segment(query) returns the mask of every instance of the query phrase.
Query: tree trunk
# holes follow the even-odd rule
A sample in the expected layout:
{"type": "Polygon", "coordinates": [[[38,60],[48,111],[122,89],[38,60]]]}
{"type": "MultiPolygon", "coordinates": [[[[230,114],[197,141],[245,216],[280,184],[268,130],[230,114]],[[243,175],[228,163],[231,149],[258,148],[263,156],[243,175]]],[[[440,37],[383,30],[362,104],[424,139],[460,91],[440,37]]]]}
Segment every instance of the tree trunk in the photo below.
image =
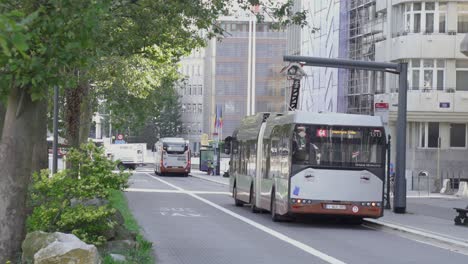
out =
{"type": "Polygon", "coordinates": [[[40,141],[45,141],[46,135],[46,130],[39,130],[35,129],[43,126],[41,122],[46,123],[46,104],[43,102],[32,102],[31,98],[27,92],[23,89],[16,87],[10,93],[7,106],[0,146],[0,263],[4,263],[8,260],[16,261],[21,248],[21,244],[25,236],[25,222],[27,210],[26,204],[28,187],[34,167],[36,169],[40,166],[33,162],[35,154],[41,153],[40,141]]]}
{"type": "Polygon", "coordinates": [[[89,135],[91,127],[92,118],[93,112],[93,101],[92,94],[90,91],[90,87],[88,83],[86,83],[85,86],[83,99],[81,105],[80,127],[79,132],[79,144],[87,143],[89,135]]]}
{"type": "Polygon", "coordinates": [[[68,89],[65,91],[66,101],[65,120],[66,118],[66,136],[69,146],[74,148],[78,148],[80,144],[81,105],[85,94],[85,85],[79,84],[77,87],[68,89]]]}
{"type": "Polygon", "coordinates": [[[1,138],[3,126],[6,112],[6,109],[3,103],[1,101],[0,103],[0,138],[1,138]]]}

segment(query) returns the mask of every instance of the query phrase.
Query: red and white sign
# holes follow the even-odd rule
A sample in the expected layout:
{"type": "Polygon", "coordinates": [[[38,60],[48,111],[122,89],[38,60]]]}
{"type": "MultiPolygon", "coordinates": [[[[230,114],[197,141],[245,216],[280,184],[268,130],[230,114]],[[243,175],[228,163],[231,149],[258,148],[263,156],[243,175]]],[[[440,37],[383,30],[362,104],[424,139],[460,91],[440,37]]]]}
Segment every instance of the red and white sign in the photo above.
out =
{"type": "Polygon", "coordinates": [[[118,140],[123,140],[124,138],[125,137],[121,134],[118,134],[117,137],[118,140]]]}
{"type": "Polygon", "coordinates": [[[359,208],[357,206],[353,206],[352,208],[352,212],[354,213],[358,213],[359,212],[359,208]]]}
{"type": "Polygon", "coordinates": [[[327,137],[327,130],[325,129],[318,129],[316,133],[316,136],[319,137],[327,137]]]}
{"type": "Polygon", "coordinates": [[[387,103],[381,102],[379,103],[375,103],[375,109],[383,109],[381,110],[385,109],[389,109],[389,104],[387,103]]]}

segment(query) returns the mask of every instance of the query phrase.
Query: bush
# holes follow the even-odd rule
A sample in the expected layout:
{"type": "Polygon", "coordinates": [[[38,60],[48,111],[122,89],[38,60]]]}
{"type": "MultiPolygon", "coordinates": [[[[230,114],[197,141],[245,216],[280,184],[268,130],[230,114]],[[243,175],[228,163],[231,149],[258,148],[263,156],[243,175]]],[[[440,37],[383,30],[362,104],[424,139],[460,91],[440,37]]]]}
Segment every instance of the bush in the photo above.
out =
{"type": "Polygon", "coordinates": [[[60,171],[51,177],[47,169],[33,175],[33,181],[30,191],[30,204],[33,210],[27,221],[28,232],[39,230],[47,232],[57,232],[72,233],[85,242],[99,245],[107,241],[106,233],[117,224],[112,220],[116,210],[103,201],[107,200],[113,190],[122,190],[127,187],[128,174],[121,171],[117,173],[112,172],[116,165],[105,157],[104,150],[91,143],[82,145],[79,149],[72,149],[67,155],[67,160],[70,164],[70,169],[60,171]]]}

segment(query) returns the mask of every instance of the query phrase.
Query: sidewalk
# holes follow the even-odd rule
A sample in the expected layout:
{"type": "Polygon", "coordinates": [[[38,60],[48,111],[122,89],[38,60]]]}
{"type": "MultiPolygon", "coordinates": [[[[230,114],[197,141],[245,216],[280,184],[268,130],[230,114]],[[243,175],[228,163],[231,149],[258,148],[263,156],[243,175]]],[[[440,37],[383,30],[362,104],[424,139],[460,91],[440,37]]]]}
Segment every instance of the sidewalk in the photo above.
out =
{"type": "Polygon", "coordinates": [[[215,176],[207,175],[207,173],[205,172],[194,169],[192,169],[190,175],[190,176],[201,179],[225,185],[229,185],[229,178],[222,177],[221,175],[219,176],[215,176]]]}
{"type": "Polygon", "coordinates": [[[369,220],[369,221],[402,231],[408,232],[415,231],[413,234],[425,236],[431,238],[457,242],[468,247],[468,226],[458,226],[454,225],[454,218],[456,214],[454,207],[461,208],[465,208],[468,204],[468,199],[449,195],[432,194],[429,196],[426,194],[419,196],[414,195],[414,193],[408,193],[407,202],[407,214],[396,214],[389,210],[385,210],[384,217],[376,220],[369,220]]]}

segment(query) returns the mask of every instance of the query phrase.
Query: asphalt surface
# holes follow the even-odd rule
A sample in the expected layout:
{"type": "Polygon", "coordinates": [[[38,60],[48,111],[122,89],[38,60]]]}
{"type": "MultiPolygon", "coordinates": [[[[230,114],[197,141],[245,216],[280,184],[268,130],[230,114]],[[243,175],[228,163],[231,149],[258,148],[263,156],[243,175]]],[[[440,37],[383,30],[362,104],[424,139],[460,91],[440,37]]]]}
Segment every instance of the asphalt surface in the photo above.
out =
{"type": "Polygon", "coordinates": [[[276,223],[271,221],[269,214],[253,214],[247,206],[235,207],[226,186],[192,177],[155,176],[150,170],[136,172],[131,179],[130,191],[126,193],[130,207],[141,227],[146,238],[153,242],[157,264],[183,264],[266,263],[270,264],[281,263],[404,263],[451,263],[468,263],[468,256],[430,245],[430,242],[422,243],[395,234],[369,228],[365,226],[354,226],[327,220],[302,219],[294,222],[276,223]]]}

